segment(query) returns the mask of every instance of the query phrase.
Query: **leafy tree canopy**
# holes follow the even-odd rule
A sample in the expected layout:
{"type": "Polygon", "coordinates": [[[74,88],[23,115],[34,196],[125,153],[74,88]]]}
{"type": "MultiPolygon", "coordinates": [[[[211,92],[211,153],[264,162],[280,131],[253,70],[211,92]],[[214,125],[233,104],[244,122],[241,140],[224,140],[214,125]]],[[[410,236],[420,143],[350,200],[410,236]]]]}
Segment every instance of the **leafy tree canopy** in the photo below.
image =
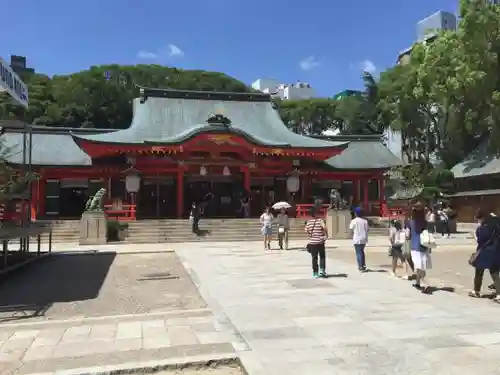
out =
{"type": "Polygon", "coordinates": [[[337,101],[332,99],[322,99],[296,100],[277,101],[280,114],[285,124],[291,129],[300,134],[318,135],[327,130],[336,129],[340,129],[341,125],[341,121],[336,115],[337,101]]]}
{"type": "Polygon", "coordinates": [[[20,114],[21,109],[10,104],[6,97],[0,97],[0,108],[3,119],[10,118],[17,118],[23,116],[25,121],[34,124],[52,126],[87,127],[104,128],[125,128],[130,124],[132,113],[131,101],[134,96],[134,83],[145,87],[211,91],[250,92],[250,88],[243,83],[222,73],[210,72],[198,70],[184,70],[156,65],[139,65],[133,66],[105,65],[92,67],[88,70],[69,75],[55,76],[51,78],[42,74],[27,74],[22,77],[29,87],[30,97],[29,109],[24,114],[20,114]]]}

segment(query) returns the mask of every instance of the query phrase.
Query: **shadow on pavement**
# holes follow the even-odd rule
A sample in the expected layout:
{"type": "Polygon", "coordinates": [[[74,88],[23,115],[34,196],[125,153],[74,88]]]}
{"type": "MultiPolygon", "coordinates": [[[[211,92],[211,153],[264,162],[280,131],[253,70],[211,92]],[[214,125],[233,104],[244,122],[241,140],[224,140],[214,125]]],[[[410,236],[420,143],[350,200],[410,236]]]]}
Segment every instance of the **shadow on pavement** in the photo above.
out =
{"type": "Polygon", "coordinates": [[[348,276],[348,274],[344,273],[328,273],[327,276],[327,278],[347,278],[348,276]]]}
{"type": "Polygon", "coordinates": [[[453,293],[455,292],[455,288],[451,287],[445,287],[447,286],[441,287],[429,286],[427,289],[428,294],[433,294],[434,292],[441,291],[446,292],[453,293]]]}
{"type": "Polygon", "coordinates": [[[174,276],[170,273],[152,273],[154,274],[149,274],[145,275],[142,277],[137,279],[138,281],[142,281],[169,280],[174,280],[181,279],[177,276],[174,276]]]}
{"type": "Polygon", "coordinates": [[[368,273],[387,273],[388,271],[387,269],[373,268],[369,268],[365,271],[368,273]]]}
{"type": "Polygon", "coordinates": [[[44,315],[47,310],[55,303],[80,301],[94,299],[98,296],[103,283],[116,256],[116,252],[99,252],[101,253],[57,254],[45,258],[29,266],[0,278],[0,322],[31,318],[44,315]]]}

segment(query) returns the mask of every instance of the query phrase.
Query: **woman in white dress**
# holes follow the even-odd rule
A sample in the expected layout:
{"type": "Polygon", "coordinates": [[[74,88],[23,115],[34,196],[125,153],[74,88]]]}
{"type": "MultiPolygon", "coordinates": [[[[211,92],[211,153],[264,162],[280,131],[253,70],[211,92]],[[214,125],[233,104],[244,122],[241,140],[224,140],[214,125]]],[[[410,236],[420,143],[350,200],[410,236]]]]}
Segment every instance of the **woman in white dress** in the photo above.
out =
{"type": "Polygon", "coordinates": [[[270,211],[270,207],[266,207],[262,215],[260,216],[261,232],[264,238],[264,247],[267,251],[271,249],[270,244],[272,236],[272,225],[274,217],[273,216],[270,211]]]}

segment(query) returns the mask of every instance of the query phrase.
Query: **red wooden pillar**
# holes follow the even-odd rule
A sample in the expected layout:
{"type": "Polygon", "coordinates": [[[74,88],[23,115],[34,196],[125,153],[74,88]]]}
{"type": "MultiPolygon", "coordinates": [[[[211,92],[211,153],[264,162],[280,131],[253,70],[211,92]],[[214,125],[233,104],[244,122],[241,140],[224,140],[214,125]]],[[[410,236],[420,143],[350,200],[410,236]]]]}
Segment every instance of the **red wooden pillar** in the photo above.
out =
{"type": "Polygon", "coordinates": [[[366,214],[367,212],[368,214],[369,206],[369,181],[368,179],[364,179],[363,182],[363,208],[366,214]]]}
{"type": "Polygon", "coordinates": [[[45,216],[46,208],[45,210],[46,188],[46,180],[43,176],[37,181],[38,191],[38,204],[37,215],[43,217],[45,216]]]}
{"type": "Polygon", "coordinates": [[[178,219],[183,217],[184,205],[184,167],[180,165],[178,170],[177,171],[177,215],[178,219]]]}
{"type": "Polygon", "coordinates": [[[250,214],[251,210],[251,182],[250,169],[248,165],[244,165],[240,167],[240,169],[243,174],[243,185],[245,192],[245,194],[248,194],[248,211],[250,214]]]}
{"type": "Polygon", "coordinates": [[[246,191],[246,193],[249,193],[251,188],[250,171],[249,167],[246,164],[245,166],[241,166],[241,168],[240,169],[243,174],[244,184],[244,188],[246,191]]]}
{"type": "Polygon", "coordinates": [[[302,175],[301,177],[300,175],[300,201],[302,204],[305,200],[306,196],[306,192],[307,186],[306,188],[307,181],[307,177],[306,175],[302,175]]]}
{"type": "Polygon", "coordinates": [[[34,221],[37,219],[39,207],[39,199],[40,201],[39,193],[39,189],[40,181],[36,180],[38,181],[35,181],[31,182],[31,199],[30,216],[32,221],[34,221]]]}
{"type": "Polygon", "coordinates": [[[355,204],[358,205],[360,204],[360,180],[356,178],[353,181],[353,199],[355,204]]]}
{"type": "Polygon", "coordinates": [[[379,196],[380,212],[380,216],[384,216],[386,212],[386,208],[385,191],[385,181],[384,176],[381,176],[379,179],[379,196]]]}

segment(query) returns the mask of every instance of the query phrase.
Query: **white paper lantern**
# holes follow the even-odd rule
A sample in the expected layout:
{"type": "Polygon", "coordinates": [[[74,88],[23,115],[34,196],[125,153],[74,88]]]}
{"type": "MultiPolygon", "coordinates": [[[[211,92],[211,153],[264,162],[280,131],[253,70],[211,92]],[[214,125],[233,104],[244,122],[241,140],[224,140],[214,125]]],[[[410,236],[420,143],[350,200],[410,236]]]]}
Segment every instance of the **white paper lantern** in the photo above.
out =
{"type": "Polygon", "coordinates": [[[205,167],[203,166],[200,167],[200,172],[199,172],[201,176],[205,176],[207,175],[207,171],[205,167]]]}
{"type": "Polygon", "coordinates": [[[287,190],[291,193],[296,193],[298,190],[299,192],[300,184],[300,180],[298,176],[289,176],[287,180],[287,190]]]}
{"type": "Polygon", "coordinates": [[[141,180],[139,175],[137,174],[130,174],[126,176],[125,182],[125,186],[128,193],[136,193],[139,191],[140,187],[140,182],[141,180]]]}
{"type": "Polygon", "coordinates": [[[228,167],[226,166],[224,166],[223,171],[223,176],[230,176],[231,174],[231,173],[228,167]]]}

